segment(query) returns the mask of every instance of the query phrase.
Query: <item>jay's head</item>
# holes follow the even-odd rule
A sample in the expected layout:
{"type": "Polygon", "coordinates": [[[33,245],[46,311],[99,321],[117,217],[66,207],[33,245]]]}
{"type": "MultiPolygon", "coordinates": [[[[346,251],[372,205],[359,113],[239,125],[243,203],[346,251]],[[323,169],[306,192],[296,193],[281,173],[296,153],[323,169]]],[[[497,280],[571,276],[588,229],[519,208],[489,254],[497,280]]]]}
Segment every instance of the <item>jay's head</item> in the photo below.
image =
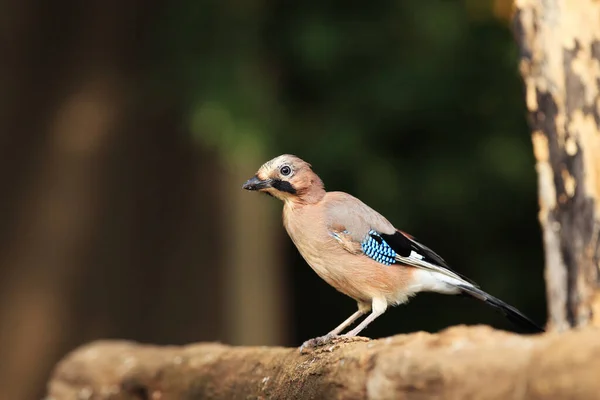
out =
{"type": "Polygon", "coordinates": [[[259,168],[255,176],[250,179],[243,185],[243,189],[263,192],[287,202],[308,201],[320,201],[319,194],[324,193],[323,184],[320,178],[311,170],[311,165],[294,155],[285,154],[277,157],[267,162],[259,168]]]}

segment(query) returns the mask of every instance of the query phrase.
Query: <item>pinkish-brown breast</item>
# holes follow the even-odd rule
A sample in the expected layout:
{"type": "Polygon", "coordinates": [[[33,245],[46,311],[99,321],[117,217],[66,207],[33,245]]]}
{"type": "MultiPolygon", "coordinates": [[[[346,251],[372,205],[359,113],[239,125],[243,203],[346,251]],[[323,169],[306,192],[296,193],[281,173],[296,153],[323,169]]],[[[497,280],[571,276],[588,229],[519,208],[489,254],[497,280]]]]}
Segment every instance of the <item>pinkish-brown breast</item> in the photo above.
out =
{"type": "MultiPolygon", "coordinates": [[[[288,204],[284,206],[283,217],[284,225],[290,237],[305,260],[318,275],[337,290],[359,301],[369,301],[375,297],[385,297],[389,303],[397,303],[399,299],[405,302],[406,296],[401,290],[409,285],[412,274],[412,267],[386,266],[363,255],[349,252],[332,236],[331,231],[332,222],[327,214],[326,204],[318,203],[301,205],[295,204],[288,204]]],[[[334,222],[335,229],[343,229],[343,222],[334,222]]]]}

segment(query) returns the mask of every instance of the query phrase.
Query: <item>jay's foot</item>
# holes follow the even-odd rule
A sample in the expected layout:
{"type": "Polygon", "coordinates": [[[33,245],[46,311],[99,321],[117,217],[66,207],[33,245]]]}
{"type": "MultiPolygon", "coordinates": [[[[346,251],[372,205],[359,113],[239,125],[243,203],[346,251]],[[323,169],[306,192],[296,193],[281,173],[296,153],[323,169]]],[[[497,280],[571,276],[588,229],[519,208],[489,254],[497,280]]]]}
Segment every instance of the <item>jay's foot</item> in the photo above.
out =
{"type": "Polygon", "coordinates": [[[332,342],[333,340],[334,339],[340,337],[336,335],[327,334],[327,335],[322,336],[307,340],[300,347],[300,351],[302,354],[305,350],[314,349],[318,347],[323,346],[332,342]]]}
{"type": "Polygon", "coordinates": [[[328,334],[328,335],[318,337],[305,341],[300,347],[300,353],[304,354],[306,352],[311,349],[316,349],[316,348],[331,344],[334,345],[341,343],[362,342],[367,342],[371,340],[370,338],[357,336],[333,335],[328,334]]]}

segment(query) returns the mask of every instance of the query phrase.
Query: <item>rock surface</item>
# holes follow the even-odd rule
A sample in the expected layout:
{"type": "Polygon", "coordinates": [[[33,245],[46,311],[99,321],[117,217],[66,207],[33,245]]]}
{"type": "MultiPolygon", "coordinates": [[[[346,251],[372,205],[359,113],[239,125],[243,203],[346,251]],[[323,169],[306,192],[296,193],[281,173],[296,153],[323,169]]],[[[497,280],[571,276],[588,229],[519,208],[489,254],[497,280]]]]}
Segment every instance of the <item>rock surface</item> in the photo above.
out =
{"type": "Polygon", "coordinates": [[[480,400],[495,399],[600,399],[600,330],[586,329],[532,336],[521,336],[481,326],[471,327],[457,326],[435,334],[421,332],[371,341],[340,342],[301,353],[295,348],[265,347],[233,347],[212,343],[203,343],[177,347],[160,347],[120,341],[100,341],[83,346],[65,357],[57,366],[48,385],[48,397],[56,400],[79,399],[134,399],[138,400],[197,399],[472,399],[480,400]]]}

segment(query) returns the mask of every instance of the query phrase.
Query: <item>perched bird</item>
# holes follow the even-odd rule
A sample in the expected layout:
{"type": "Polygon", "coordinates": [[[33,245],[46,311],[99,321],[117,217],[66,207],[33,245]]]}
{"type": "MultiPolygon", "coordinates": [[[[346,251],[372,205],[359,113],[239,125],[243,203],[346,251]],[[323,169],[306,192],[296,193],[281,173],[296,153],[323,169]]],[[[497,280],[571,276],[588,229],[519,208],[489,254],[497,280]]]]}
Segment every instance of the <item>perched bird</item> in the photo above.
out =
{"type": "Polygon", "coordinates": [[[387,219],[358,199],[344,192],[326,192],[323,182],[312,170],[310,164],[295,156],[286,154],[277,157],[263,164],[255,175],[243,185],[243,189],[263,192],[284,201],[283,223],[290,237],[305,260],[319,276],[336,289],[357,301],[358,310],[325,336],[314,339],[304,344],[317,345],[337,336],[364,314],[371,312],[360,324],[343,336],[354,337],[390,307],[407,302],[412,295],[426,291],[452,295],[465,294],[480,300],[501,311],[507,318],[532,332],[543,332],[542,328],[515,308],[480,289],[475,283],[451,269],[441,257],[410,235],[394,227],[387,219]]]}

